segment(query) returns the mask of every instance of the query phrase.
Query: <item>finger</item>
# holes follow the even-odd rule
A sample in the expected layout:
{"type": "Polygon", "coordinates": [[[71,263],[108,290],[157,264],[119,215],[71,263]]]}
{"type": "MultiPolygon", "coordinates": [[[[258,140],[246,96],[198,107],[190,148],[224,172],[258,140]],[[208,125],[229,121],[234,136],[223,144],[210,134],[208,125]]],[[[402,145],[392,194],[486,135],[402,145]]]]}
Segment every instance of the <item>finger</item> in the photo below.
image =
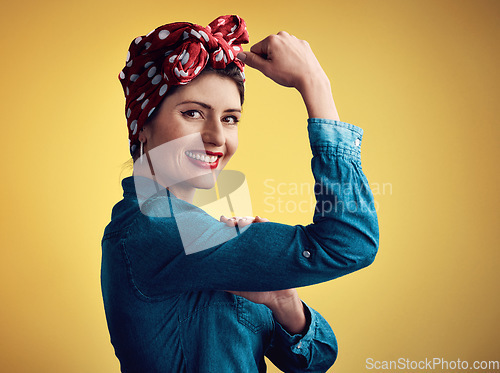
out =
{"type": "Polygon", "coordinates": [[[289,32],[283,31],[281,31],[276,34],[285,40],[288,38],[288,39],[292,39],[296,41],[299,40],[296,36],[288,33],[289,32]]]}
{"type": "Polygon", "coordinates": [[[269,219],[260,217],[261,216],[256,216],[255,221],[256,222],[269,222],[269,219]]]}
{"type": "Polygon", "coordinates": [[[228,218],[223,215],[220,217],[220,221],[224,223],[228,226],[233,227],[236,225],[236,217],[228,218]]]}
{"type": "Polygon", "coordinates": [[[282,36],[288,37],[289,36],[293,36],[288,33],[289,32],[283,31],[279,31],[277,34],[277,35],[282,36]]]}
{"type": "Polygon", "coordinates": [[[238,227],[243,227],[252,224],[254,219],[252,218],[254,217],[243,217],[238,219],[237,222],[238,227]]]}
{"type": "Polygon", "coordinates": [[[258,70],[262,72],[266,71],[269,61],[257,54],[252,52],[241,52],[237,55],[238,59],[239,59],[247,65],[258,70]]]}
{"type": "Polygon", "coordinates": [[[271,35],[251,46],[250,51],[251,52],[261,56],[261,57],[265,58],[269,53],[269,46],[271,38],[275,37],[275,35],[271,35]]]}
{"type": "Polygon", "coordinates": [[[226,223],[232,220],[234,220],[234,218],[229,218],[223,215],[221,215],[220,220],[221,222],[226,223]]]}

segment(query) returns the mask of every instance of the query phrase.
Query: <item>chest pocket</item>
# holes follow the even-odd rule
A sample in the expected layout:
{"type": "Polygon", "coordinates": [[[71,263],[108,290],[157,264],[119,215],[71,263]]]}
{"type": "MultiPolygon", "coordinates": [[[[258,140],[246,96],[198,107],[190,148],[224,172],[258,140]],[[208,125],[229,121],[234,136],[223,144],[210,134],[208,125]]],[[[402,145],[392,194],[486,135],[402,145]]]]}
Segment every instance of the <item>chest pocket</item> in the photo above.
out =
{"type": "Polygon", "coordinates": [[[238,322],[246,327],[254,333],[258,333],[264,330],[270,330],[272,326],[272,318],[271,311],[265,305],[253,303],[245,298],[236,295],[236,299],[237,303],[236,306],[238,322]]]}

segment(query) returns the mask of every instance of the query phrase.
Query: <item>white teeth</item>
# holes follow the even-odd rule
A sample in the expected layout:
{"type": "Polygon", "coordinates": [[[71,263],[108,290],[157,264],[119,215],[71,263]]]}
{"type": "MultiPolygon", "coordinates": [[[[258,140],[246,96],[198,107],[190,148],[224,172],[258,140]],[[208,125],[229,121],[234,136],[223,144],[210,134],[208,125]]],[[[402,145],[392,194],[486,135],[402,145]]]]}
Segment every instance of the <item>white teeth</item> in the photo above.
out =
{"type": "Polygon", "coordinates": [[[188,157],[199,160],[206,163],[212,163],[216,161],[218,157],[216,156],[200,154],[201,153],[193,153],[189,151],[186,151],[185,153],[188,157]]]}

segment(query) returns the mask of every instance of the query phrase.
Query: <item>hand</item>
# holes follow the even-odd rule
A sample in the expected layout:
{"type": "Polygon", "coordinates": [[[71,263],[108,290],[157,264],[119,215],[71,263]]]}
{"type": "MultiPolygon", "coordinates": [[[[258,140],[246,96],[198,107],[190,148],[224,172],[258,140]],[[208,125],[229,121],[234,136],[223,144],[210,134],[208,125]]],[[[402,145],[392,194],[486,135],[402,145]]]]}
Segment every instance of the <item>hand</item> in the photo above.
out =
{"type": "MultiPolygon", "coordinates": [[[[265,305],[272,311],[276,319],[289,333],[294,334],[303,333],[307,326],[307,322],[304,311],[303,305],[297,293],[296,289],[286,289],[282,290],[257,292],[247,291],[226,291],[245,298],[252,302],[265,305]]],[[[243,227],[253,223],[269,222],[268,219],[257,216],[254,218],[250,216],[228,218],[222,215],[220,221],[225,223],[229,226],[236,226],[243,227]]]]}
{"type": "MultiPolygon", "coordinates": [[[[291,298],[298,297],[296,289],[287,289],[285,290],[262,292],[236,291],[227,291],[229,292],[243,297],[255,303],[263,304],[271,308],[275,305],[288,302],[291,298]]],[[[254,218],[250,216],[241,217],[237,216],[228,218],[222,215],[220,221],[225,223],[229,226],[233,226],[238,225],[239,227],[243,227],[253,223],[268,222],[270,221],[268,219],[257,216],[254,218]]]]}
{"type": "Polygon", "coordinates": [[[252,302],[265,305],[272,311],[275,318],[290,334],[305,334],[308,327],[308,322],[304,310],[304,306],[297,293],[296,289],[287,289],[283,290],[262,292],[238,291],[227,291],[231,293],[245,298],[252,302]]]}
{"type": "Polygon", "coordinates": [[[247,65],[256,69],[279,84],[288,87],[295,87],[301,94],[307,109],[310,118],[320,118],[340,120],[333,99],[329,80],[307,42],[283,31],[277,34],[271,35],[252,46],[249,52],[241,52],[236,56],[247,65]]]}
{"type": "Polygon", "coordinates": [[[239,226],[237,227],[243,227],[253,223],[268,222],[270,221],[268,219],[257,216],[254,218],[249,216],[241,217],[234,217],[228,218],[223,215],[220,217],[220,221],[226,223],[226,225],[233,227],[237,225],[239,226]]]}
{"type": "Polygon", "coordinates": [[[274,81],[279,84],[288,87],[295,87],[300,91],[310,77],[326,77],[319,63],[307,42],[285,32],[286,31],[282,31],[277,34],[270,35],[261,41],[255,44],[251,47],[250,52],[240,52],[237,57],[251,67],[255,68],[274,81]]]}
{"type": "Polygon", "coordinates": [[[265,305],[271,309],[276,308],[281,305],[288,303],[294,300],[294,298],[298,298],[298,294],[296,289],[284,289],[286,290],[268,291],[261,292],[241,291],[227,291],[233,294],[243,297],[255,303],[261,304],[265,305]]]}

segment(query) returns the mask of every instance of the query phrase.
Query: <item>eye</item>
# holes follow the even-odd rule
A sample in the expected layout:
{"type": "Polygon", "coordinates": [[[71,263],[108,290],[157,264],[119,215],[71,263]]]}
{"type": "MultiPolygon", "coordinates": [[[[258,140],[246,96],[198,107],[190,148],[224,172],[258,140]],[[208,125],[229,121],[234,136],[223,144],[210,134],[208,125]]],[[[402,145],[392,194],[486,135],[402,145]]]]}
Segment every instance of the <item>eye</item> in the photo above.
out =
{"type": "Polygon", "coordinates": [[[196,119],[202,118],[202,117],[201,113],[197,110],[189,110],[185,111],[181,111],[181,113],[185,116],[189,118],[196,119]]]}
{"type": "Polygon", "coordinates": [[[235,116],[234,116],[230,115],[232,116],[227,116],[223,118],[223,121],[231,125],[237,125],[239,121],[239,119],[235,116]]]}

